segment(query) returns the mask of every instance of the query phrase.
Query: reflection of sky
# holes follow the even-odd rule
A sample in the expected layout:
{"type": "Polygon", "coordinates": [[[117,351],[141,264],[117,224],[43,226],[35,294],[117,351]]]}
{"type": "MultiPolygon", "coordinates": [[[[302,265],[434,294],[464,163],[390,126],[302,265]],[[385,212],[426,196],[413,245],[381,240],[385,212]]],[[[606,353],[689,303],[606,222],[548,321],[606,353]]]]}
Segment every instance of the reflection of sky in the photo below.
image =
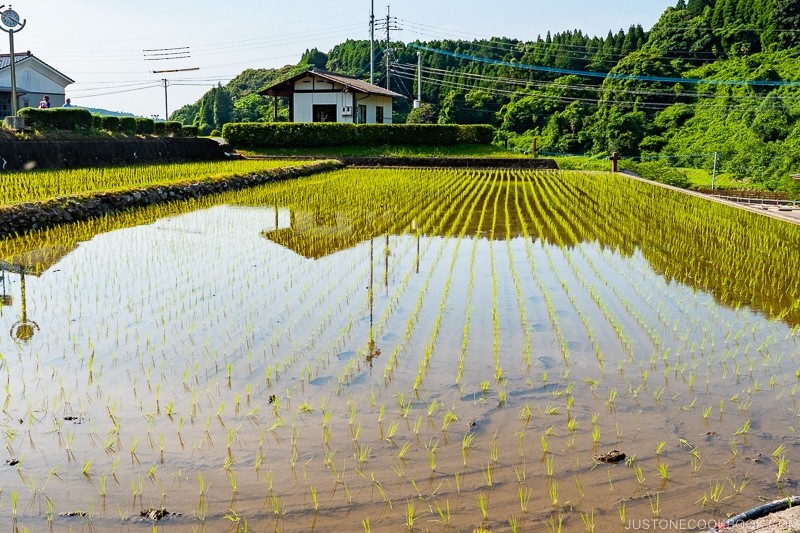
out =
{"type": "MultiPolygon", "coordinates": [[[[682,409],[699,396],[701,405],[714,405],[751,386],[751,378],[743,374],[741,384],[721,369],[757,359],[763,386],[785,371],[777,356],[794,361],[799,351],[787,325],[779,321],[770,322],[746,308],[735,310],[718,305],[710,294],[661,278],[638,249],[627,257],[588,241],[567,249],[519,237],[491,241],[479,235],[461,238],[420,237],[417,274],[417,239],[412,235],[389,235],[389,256],[384,235],[372,240],[373,304],[371,321],[369,303],[370,241],[310,260],[263,237],[263,232],[276,229],[274,209],[220,206],[102,235],[82,243],[40,277],[27,279],[28,314],[42,328],[28,344],[17,344],[4,334],[0,343],[9,374],[10,412],[21,418],[29,407],[52,413],[81,411],[90,422],[73,430],[84,436],[112,431],[107,406],[118,405],[124,445],[145,432],[145,419],[169,404],[187,420],[198,397],[200,426],[250,385],[254,407],[260,407],[261,427],[243,425],[244,440],[253,448],[269,419],[268,395],[290,390],[297,403],[307,400],[315,409],[322,403],[344,399],[380,390],[388,404],[412,389],[423,353],[434,353],[426,378],[426,400],[460,397],[453,383],[464,340],[466,308],[471,308],[463,382],[466,390],[459,418],[481,409],[469,394],[495,373],[495,353],[513,406],[557,401],[541,386],[545,372],[553,390],[563,386],[563,375],[578,383],[574,409],[587,433],[590,413],[604,410],[583,384],[588,378],[602,383],[596,394],[602,399],[613,386],[620,392],[618,407],[628,435],[644,420],[660,433],[676,431],[671,425],[701,418],[699,412],[682,409]],[[646,405],[642,419],[629,392],[644,371],[651,371],[650,388],[636,399],[646,405]],[[351,362],[357,361],[344,393],[337,397],[336,384],[351,362]],[[363,366],[372,323],[378,358],[363,366]],[[282,380],[265,387],[265,376],[279,364],[282,380]],[[530,342],[531,373],[523,372],[526,342],[530,342]],[[386,366],[392,368],[391,387],[383,393],[386,366]],[[658,387],[666,388],[662,404],[652,403],[658,387]],[[596,348],[602,351],[605,371],[599,369],[596,348]],[[696,373],[695,390],[686,381],[690,372],[696,373]],[[309,367],[314,369],[314,379],[301,379],[309,367]],[[390,358],[401,347],[395,369],[390,358]],[[229,364],[232,386],[226,387],[229,364]],[[616,372],[621,362],[626,375],[616,372]]],[[[226,455],[224,444],[195,455],[203,430],[186,426],[187,449],[172,445],[170,468],[218,470],[226,455]]],[[[749,416],[779,427],[794,423],[795,415],[786,409],[774,410],[773,393],[749,407],[749,416]]],[[[108,472],[115,457],[103,454],[89,437],[75,442],[79,483],[80,461],[93,456],[98,472],[108,472]]],[[[229,426],[211,429],[217,443],[224,443],[230,428],[243,426],[242,415],[234,416],[228,407],[221,417],[229,426]]],[[[32,431],[47,453],[56,445],[48,422],[35,425],[32,431]]],[[[53,466],[38,454],[30,454],[25,466],[44,477],[53,466]]],[[[19,317],[19,301],[0,315],[0,331],[7,331],[19,317]]],[[[174,440],[174,422],[157,416],[152,434],[164,431],[174,440]]],[[[142,445],[140,470],[143,476],[158,454],[142,445]]],[[[494,408],[487,410],[479,428],[488,433],[515,429],[491,427],[494,408]]],[[[278,229],[288,224],[289,214],[278,210],[278,229]]],[[[196,499],[196,488],[187,486],[170,493],[188,492],[196,499]]],[[[375,445],[376,455],[387,448],[395,459],[396,449],[375,445]]],[[[20,284],[14,279],[10,290],[16,297],[20,284]]],[[[243,489],[241,499],[256,497],[243,489]]],[[[727,424],[741,424],[734,415],[727,424]]]]}

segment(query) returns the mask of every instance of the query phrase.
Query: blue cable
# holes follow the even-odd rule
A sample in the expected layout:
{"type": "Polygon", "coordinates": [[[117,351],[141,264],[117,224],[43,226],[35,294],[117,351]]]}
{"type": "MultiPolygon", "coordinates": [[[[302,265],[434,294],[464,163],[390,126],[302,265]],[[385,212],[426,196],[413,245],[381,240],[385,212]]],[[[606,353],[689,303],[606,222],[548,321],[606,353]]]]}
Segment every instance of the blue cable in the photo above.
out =
{"type": "Polygon", "coordinates": [[[516,63],[479,57],[437,49],[409,42],[408,46],[434,53],[446,55],[457,58],[497,65],[551,73],[574,75],[585,77],[605,78],[627,80],[673,83],[723,85],[766,86],[800,86],[800,81],[770,81],[758,80],[754,81],[734,80],[722,80],[687,78],[678,78],[647,76],[639,76],[622,74],[604,73],[563,69],[516,63]]]}

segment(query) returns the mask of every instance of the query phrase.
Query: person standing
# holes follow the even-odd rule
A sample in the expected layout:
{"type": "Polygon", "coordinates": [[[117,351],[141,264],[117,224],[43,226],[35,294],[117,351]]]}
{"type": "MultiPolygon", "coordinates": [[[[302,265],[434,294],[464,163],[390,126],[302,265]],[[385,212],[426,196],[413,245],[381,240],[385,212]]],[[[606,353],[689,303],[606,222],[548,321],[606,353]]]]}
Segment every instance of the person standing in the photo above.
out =
{"type": "Polygon", "coordinates": [[[67,98],[65,103],[63,106],[64,108],[68,108],[73,107],[71,103],[71,99],[67,98]]]}
{"type": "Polygon", "coordinates": [[[39,109],[48,109],[51,107],[50,100],[48,95],[45,95],[39,105],[39,109]]]}

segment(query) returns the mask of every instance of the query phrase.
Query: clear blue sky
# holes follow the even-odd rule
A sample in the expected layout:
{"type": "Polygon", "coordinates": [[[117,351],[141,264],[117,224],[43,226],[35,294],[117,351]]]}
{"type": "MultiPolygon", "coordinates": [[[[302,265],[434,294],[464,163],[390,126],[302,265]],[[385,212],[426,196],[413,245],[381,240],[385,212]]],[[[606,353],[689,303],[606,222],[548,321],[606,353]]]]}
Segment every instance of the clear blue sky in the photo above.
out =
{"type": "MultiPolygon", "coordinates": [[[[43,0],[11,4],[28,25],[14,37],[17,52],[28,50],[77,82],[66,89],[74,104],[130,112],[143,116],[164,115],[164,91],[159,84],[164,75],[170,77],[169,112],[194,101],[219,82],[224,84],[246,68],[270,68],[296,63],[305,49],[315,47],[325,51],[347,39],[368,39],[369,0],[331,2],[321,1],[232,0],[225,2],[170,0],[140,0],[136,2],[113,0],[76,0],[69,2],[43,0]],[[143,49],[190,47],[191,58],[166,61],[144,61],[143,49]],[[152,70],[179,69],[199,66],[199,71],[165,75],[153,74],[152,70]]],[[[638,23],[648,30],[675,0],[525,0],[405,0],[391,4],[392,17],[397,17],[402,30],[393,34],[393,40],[409,41],[448,38],[472,39],[495,36],[532,40],[540,34],[578,28],[589,34],[603,35],[638,23]]],[[[374,3],[377,17],[386,17],[387,2],[374,3]]],[[[7,37],[1,34],[0,51],[8,52],[7,37]]]]}

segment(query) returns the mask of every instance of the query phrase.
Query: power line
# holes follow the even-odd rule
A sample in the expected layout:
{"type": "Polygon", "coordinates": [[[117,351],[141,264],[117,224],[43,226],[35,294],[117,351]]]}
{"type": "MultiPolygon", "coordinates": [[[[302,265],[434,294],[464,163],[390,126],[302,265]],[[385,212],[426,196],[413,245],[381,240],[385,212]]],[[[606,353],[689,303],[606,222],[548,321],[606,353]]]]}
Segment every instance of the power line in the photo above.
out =
{"type": "Polygon", "coordinates": [[[641,76],[613,73],[601,73],[524,64],[492,59],[473,56],[466,54],[437,49],[409,42],[408,46],[430,52],[466,60],[516,68],[559,74],[575,75],[586,77],[606,78],[633,81],[642,81],[668,83],[755,86],[800,86],[800,81],[774,81],[758,80],[754,81],[738,80],[725,80],[647,76],[641,76]]]}

